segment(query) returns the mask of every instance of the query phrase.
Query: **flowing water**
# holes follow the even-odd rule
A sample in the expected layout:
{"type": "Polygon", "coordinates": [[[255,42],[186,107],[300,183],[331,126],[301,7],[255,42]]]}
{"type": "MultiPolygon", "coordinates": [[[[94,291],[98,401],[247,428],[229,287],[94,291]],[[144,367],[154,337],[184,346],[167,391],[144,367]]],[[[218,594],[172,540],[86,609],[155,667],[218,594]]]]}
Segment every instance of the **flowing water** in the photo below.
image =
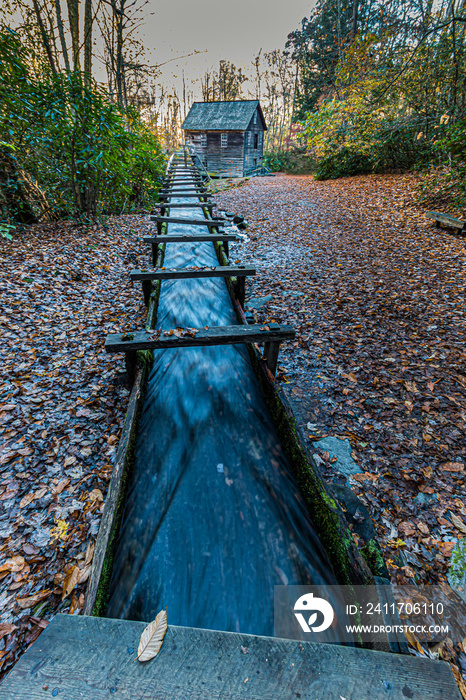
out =
{"type": "MultiPolygon", "coordinates": [[[[233,346],[156,350],[138,433],[134,467],[127,494],[111,582],[107,617],[150,621],[162,607],[167,607],[169,624],[269,635],[273,634],[273,586],[283,584],[336,584],[331,566],[311,522],[276,433],[245,346],[233,346]]],[[[156,323],[158,328],[214,326],[238,323],[223,278],[194,280],[163,280],[156,323]]],[[[167,243],[164,267],[209,266],[218,264],[213,243],[188,243],[167,243]]],[[[168,233],[196,234],[208,232],[207,227],[170,224],[168,233]]],[[[186,202],[186,209],[172,209],[176,216],[202,218],[201,209],[188,208],[190,200],[177,197],[172,202],[186,202]]]]}

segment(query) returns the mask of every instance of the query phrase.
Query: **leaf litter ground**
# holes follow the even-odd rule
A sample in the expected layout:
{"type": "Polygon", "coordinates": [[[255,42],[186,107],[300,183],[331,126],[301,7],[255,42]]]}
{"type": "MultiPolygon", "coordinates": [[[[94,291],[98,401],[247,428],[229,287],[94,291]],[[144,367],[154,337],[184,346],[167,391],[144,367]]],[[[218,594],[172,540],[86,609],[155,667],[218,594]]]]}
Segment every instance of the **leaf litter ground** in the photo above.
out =
{"type": "Polygon", "coordinates": [[[144,310],[141,296],[128,284],[128,271],[146,260],[146,247],[137,239],[148,232],[144,217],[117,217],[104,226],[81,227],[72,222],[33,226],[10,242],[0,240],[1,271],[0,280],[0,327],[2,335],[0,393],[0,674],[7,673],[21,652],[36,639],[52,615],[58,612],[78,613],[83,609],[86,584],[92,562],[93,549],[130,392],[115,381],[122,364],[121,357],[108,355],[103,351],[106,334],[141,326],[144,310]]]}

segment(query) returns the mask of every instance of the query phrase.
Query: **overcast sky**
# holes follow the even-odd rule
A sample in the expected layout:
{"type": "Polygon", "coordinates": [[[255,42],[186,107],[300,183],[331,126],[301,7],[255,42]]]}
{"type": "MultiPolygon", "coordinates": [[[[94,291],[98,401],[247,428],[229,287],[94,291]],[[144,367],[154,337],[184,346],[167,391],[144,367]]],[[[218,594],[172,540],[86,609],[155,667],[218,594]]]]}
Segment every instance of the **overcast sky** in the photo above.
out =
{"type": "Polygon", "coordinates": [[[188,82],[202,76],[207,69],[217,65],[220,59],[229,60],[239,66],[246,67],[261,48],[266,52],[276,48],[283,49],[289,33],[300,26],[301,20],[309,15],[316,0],[235,0],[150,0],[144,11],[147,20],[139,32],[148,50],[147,57],[153,65],[196,50],[208,52],[168,64],[163,70],[163,77],[167,87],[174,81],[178,84],[183,68],[188,82]]]}

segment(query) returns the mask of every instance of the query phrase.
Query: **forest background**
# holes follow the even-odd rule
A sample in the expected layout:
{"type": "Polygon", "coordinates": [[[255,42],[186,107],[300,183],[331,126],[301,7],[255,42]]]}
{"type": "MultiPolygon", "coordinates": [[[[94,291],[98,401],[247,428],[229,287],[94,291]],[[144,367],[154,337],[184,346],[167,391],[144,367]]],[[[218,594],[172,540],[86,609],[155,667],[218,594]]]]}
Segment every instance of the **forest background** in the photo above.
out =
{"type": "Polygon", "coordinates": [[[181,87],[160,82],[161,65],[149,65],[140,31],[151,5],[144,0],[8,0],[2,4],[0,40],[0,234],[8,237],[18,226],[66,217],[89,218],[147,207],[157,190],[167,153],[181,141],[181,124],[194,100],[260,99],[268,125],[265,162],[271,169],[313,173],[319,179],[362,173],[419,169],[423,174],[421,185],[426,198],[462,204],[465,198],[465,55],[466,0],[318,0],[310,15],[289,36],[285,47],[265,52],[260,49],[247,65],[237,66],[226,57],[216,68],[205,72],[195,85],[183,77],[181,87]]]}

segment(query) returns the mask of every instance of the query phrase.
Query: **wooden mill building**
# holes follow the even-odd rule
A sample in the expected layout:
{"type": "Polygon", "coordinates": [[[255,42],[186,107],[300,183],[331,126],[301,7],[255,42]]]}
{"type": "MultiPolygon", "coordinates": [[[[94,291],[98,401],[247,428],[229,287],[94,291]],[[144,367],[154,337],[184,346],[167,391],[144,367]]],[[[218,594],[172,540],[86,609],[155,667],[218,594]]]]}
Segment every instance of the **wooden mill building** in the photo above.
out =
{"type": "Polygon", "coordinates": [[[186,144],[193,146],[202,163],[210,173],[222,176],[243,176],[262,164],[264,141],[264,132],[268,129],[258,100],[239,100],[237,101],[207,102],[197,102],[193,104],[182,126],[186,144]]]}

